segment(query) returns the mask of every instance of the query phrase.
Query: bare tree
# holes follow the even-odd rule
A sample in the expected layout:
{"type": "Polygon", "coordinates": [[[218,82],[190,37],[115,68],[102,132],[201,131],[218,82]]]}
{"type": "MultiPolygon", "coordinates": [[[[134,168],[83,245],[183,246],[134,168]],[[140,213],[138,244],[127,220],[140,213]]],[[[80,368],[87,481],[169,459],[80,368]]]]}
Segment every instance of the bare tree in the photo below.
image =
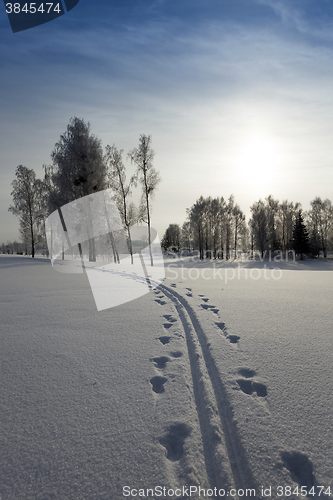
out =
{"type": "Polygon", "coordinates": [[[230,195],[228,202],[225,208],[224,217],[225,237],[226,259],[230,259],[231,253],[230,248],[232,244],[233,228],[233,222],[234,202],[234,196],[230,195]]]}
{"type": "Polygon", "coordinates": [[[193,243],[194,247],[199,248],[200,260],[205,257],[212,258],[225,258],[229,260],[232,248],[236,253],[239,237],[246,237],[245,216],[237,204],[235,206],[234,196],[230,195],[227,204],[223,197],[211,198],[212,197],[204,198],[201,196],[191,208],[187,210],[190,226],[193,232],[193,243]]]}
{"type": "Polygon", "coordinates": [[[110,187],[114,190],[116,201],[123,223],[126,228],[128,237],[128,243],[132,265],[133,263],[133,253],[130,226],[136,222],[137,218],[137,212],[133,203],[129,203],[128,199],[132,193],[132,186],[136,186],[137,180],[136,175],[132,176],[126,185],[126,170],[122,158],[123,150],[118,150],[115,145],[112,146],[106,145],[106,161],[108,169],[107,173],[110,187]]]}
{"type": "Polygon", "coordinates": [[[43,190],[43,183],[40,179],[36,179],[36,175],[33,169],[29,169],[21,165],[16,168],[16,178],[12,183],[13,189],[11,193],[13,200],[13,204],[8,208],[13,214],[19,217],[20,227],[20,232],[25,242],[31,244],[31,254],[34,259],[36,245],[40,237],[43,218],[42,202],[43,190]]]}
{"type": "Polygon", "coordinates": [[[138,148],[132,149],[128,154],[129,157],[136,166],[138,179],[142,186],[142,199],[145,209],[145,215],[141,218],[147,223],[148,229],[148,240],[151,263],[153,267],[153,258],[151,248],[151,210],[150,201],[160,180],[159,174],[153,166],[153,162],[155,154],[151,147],[151,136],[140,135],[138,148]]]}
{"type": "Polygon", "coordinates": [[[202,195],[188,211],[188,214],[191,226],[193,228],[194,238],[194,244],[199,250],[200,259],[204,259],[204,214],[205,208],[207,204],[207,200],[205,200],[202,195]]]}
{"type": "Polygon", "coordinates": [[[280,207],[279,201],[274,199],[272,195],[270,195],[265,199],[266,203],[267,229],[267,233],[268,243],[272,251],[276,250],[280,248],[281,243],[279,240],[279,236],[277,232],[277,220],[280,207]]]}
{"type": "Polygon", "coordinates": [[[238,240],[240,235],[244,234],[245,228],[245,216],[237,203],[234,207],[233,211],[234,227],[234,259],[236,259],[237,255],[237,250],[238,240]]]}
{"type": "Polygon", "coordinates": [[[211,230],[212,247],[214,259],[217,257],[218,248],[219,244],[220,216],[221,213],[220,208],[220,198],[214,198],[211,202],[210,208],[211,230]]]}
{"type": "Polygon", "coordinates": [[[267,227],[268,225],[266,208],[264,202],[260,199],[259,201],[254,203],[250,208],[252,215],[251,224],[251,228],[255,242],[261,253],[262,259],[267,246],[268,236],[268,231],[267,227]]]}
{"type": "Polygon", "coordinates": [[[327,252],[329,245],[329,241],[333,226],[333,207],[331,201],[328,199],[322,201],[320,197],[316,197],[315,199],[311,201],[311,209],[308,213],[309,223],[311,230],[311,235],[313,244],[315,243],[323,252],[324,257],[327,258],[327,252]]]}
{"type": "Polygon", "coordinates": [[[297,215],[301,207],[300,203],[296,202],[295,204],[292,202],[288,202],[288,200],[285,200],[280,204],[279,209],[278,220],[277,224],[278,228],[279,240],[282,246],[282,250],[286,252],[292,248],[293,230],[297,215]]]}
{"type": "Polygon", "coordinates": [[[193,233],[190,221],[185,221],[182,226],[181,231],[181,240],[182,246],[186,248],[190,252],[193,247],[193,233]]]}

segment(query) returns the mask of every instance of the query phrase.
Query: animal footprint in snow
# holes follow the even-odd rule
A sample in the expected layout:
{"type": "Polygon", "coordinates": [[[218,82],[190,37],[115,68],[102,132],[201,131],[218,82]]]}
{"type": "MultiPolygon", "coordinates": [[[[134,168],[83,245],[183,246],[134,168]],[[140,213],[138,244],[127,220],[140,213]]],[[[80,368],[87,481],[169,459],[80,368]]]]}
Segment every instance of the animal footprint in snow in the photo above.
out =
{"type": "Polygon", "coordinates": [[[176,319],[171,315],[164,315],[164,318],[168,321],[172,323],[177,321],[177,319],[176,319]]]}
{"type": "Polygon", "coordinates": [[[157,339],[164,345],[170,342],[171,337],[167,336],[162,336],[157,339]]]}
{"type": "Polygon", "coordinates": [[[316,480],[314,476],[313,469],[313,465],[309,458],[304,454],[300,452],[296,451],[286,452],[287,451],[281,453],[281,455],[284,465],[289,471],[291,474],[291,478],[301,486],[305,486],[310,489],[316,484],[316,480]]]}
{"type": "Polygon", "coordinates": [[[238,344],[237,343],[239,339],[240,341],[240,337],[236,335],[227,335],[228,340],[229,338],[230,343],[238,344]]]}
{"type": "Polygon", "coordinates": [[[219,310],[220,309],[217,309],[214,305],[210,305],[205,303],[202,303],[201,306],[203,309],[210,310],[216,314],[218,314],[219,310]]]}
{"type": "Polygon", "coordinates": [[[259,397],[263,397],[267,396],[267,388],[265,384],[258,382],[253,381],[249,379],[238,379],[237,382],[240,388],[245,394],[247,394],[251,395],[254,391],[259,397]]]}
{"type": "Polygon", "coordinates": [[[170,355],[175,358],[178,358],[184,355],[183,354],[181,351],[174,351],[176,352],[171,352],[170,355]]]}
{"type": "Polygon", "coordinates": [[[203,298],[201,299],[205,302],[208,302],[210,300],[207,298],[203,298]]]}
{"type": "Polygon", "coordinates": [[[265,384],[258,382],[254,381],[253,380],[252,385],[254,392],[256,392],[259,397],[266,397],[267,395],[267,388],[265,384]]]}
{"type": "Polygon", "coordinates": [[[170,286],[174,288],[176,287],[176,284],[174,283],[173,282],[170,286]]]}
{"type": "Polygon", "coordinates": [[[169,329],[172,325],[172,323],[164,323],[163,326],[165,329],[169,329]]]}
{"type": "Polygon", "coordinates": [[[167,378],[160,376],[155,376],[150,379],[150,382],[152,386],[152,390],[156,393],[163,393],[164,391],[164,385],[167,381],[167,378]]]}
{"type": "Polygon", "coordinates": [[[248,379],[238,379],[237,382],[240,388],[245,394],[249,394],[250,396],[253,392],[252,383],[252,381],[248,379]]]}
{"type": "Polygon", "coordinates": [[[267,397],[267,388],[265,384],[251,379],[256,373],[255,371],[247,368],[242,368],[237,372],[241,375],[247,378],[242,378],[236,380],[241,390],[246,394],[251,395],[255,393],[260,397],[267,397]]]}
{"type": "Polygon", "coordinates": [[[166,450],[166,454],[167,458],[171,461],[178,461],[182,456],[184,452],[184,445],[185,439],[189,436],[191,432],[191,428],[187,424],[183,423],[175,423],[177,424],[170,425],[165,436],[158,439],[160,443],[166,450]]]}
{"type": "Polygon", "coordinates": [[[166,356],[163,356],[159,357],[151,358],[151,361],[153,361],[158,369],[162,369],[165,368],[167,362],[170,361],[170,358],[166,356]]]}
{"type": "Polygon", "coordinates": [[[256,371],[245,367],[239,369],[238,372],[241,376],[248,378],[254,377],[256,375],[256,371]]]}
{"type": "Polygon", "coordinates": [[[161,305],[165,305],[167,303],[163,300],[157,299],[155,299],[155,303],[156,302],[161,305]]]}
{"type": "Polygon", "coordinates": [[[238,335],[230,334],[227,333],[227,329],[224,322],[218,322],[216,323],[215,323],[220,329],[223,333],[226,338],[231,342],[229,343],[237,344],[240,339],[240,338],[238,335]]]}
{"type": "Polygon", "coordinates": [[[221,322],[216,323],[217,327],[218,326],[225,336],[227,336],[227,332],[226,328],[225,323],[221,322]]]}

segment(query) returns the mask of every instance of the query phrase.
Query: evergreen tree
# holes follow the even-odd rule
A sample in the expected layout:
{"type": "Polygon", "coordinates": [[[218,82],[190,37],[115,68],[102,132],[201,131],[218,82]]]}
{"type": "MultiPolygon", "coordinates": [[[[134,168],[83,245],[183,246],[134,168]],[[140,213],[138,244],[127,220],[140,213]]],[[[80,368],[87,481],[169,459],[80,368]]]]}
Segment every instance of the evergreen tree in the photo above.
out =
{"type": "MultiPolygon", "coordinates": [[[[49,202],[51,210],[58,209],[60,214],[61,208],[65,204],[107,188],[107,168],[104,159],[103,152],[100,139],[90,133],[90,124],[81,119],[74,117],[70,121],[64,134],[60,135],[60,140],[56,143],[51,155],[53,163],[46,173],[48,174],[47,183],[49,190],[49,202]]],[[[96,249],[92,226],[93,222],[90,217],[87,221],[87,226],[89,250],[89,261],[96,261],[96,249]]]]}
{"type": "Polygon", "coordinates": [[[52,185],[50,196],[51,207],[54,209],[77,199],[94,193],[103,190],[107,187],[107,168],[104,160],[101,142],[98,138],[90,133],[90,124],[85,123],[84,120],[75,117],[70,120],[65,133],[61,135],[60,140],[57,142],[51,155],[53,162],[50,172],[52,185]]]}
{"type": "Polygon", "coordinates": [[[308,232],[302,216],[302,211],[300,210],[297,217],[294,227],[293,234],[293,248],[296,254],[301,256],[301,259],[303,259],[303,254],[308,253],[310,249],[308,232]]]}

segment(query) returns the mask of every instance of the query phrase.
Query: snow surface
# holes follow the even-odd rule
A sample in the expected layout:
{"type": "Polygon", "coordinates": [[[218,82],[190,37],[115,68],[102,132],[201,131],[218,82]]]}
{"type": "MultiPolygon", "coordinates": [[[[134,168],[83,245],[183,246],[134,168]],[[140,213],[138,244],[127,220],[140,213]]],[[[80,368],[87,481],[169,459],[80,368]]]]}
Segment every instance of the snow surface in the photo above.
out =
{"type": "MultiPolygon", "coordinates": [[[[228,264],[202,263],[169,259],[166,280],[158,289],[136,300],[101,312],[97,311],[86,275],[61,274],[54,271],[48,260],[0,255],[1,306],[0,500],[77,500],[139,498],[187,498],[186,494],[170,496],[154,494],[147,490],[159,485],[168,489],[191,485],[205,489],[241,490],[254,487],[257,498],[262,498],[261,487],[272,487],[271,498],[303,498],[299,496],[277,495],[277,486],[314,486],[317,494],[307,498],[328,498],[319,492],[317,485],[330,486],[333,494],[332,377],[332,264],[323,262],[236,262],[228,264]],[[123,496],[125,485],[137,490],[138,496],[123,496]]],[[[209,498],[202,495],[193,493],[191,498],[209,498]]]]}

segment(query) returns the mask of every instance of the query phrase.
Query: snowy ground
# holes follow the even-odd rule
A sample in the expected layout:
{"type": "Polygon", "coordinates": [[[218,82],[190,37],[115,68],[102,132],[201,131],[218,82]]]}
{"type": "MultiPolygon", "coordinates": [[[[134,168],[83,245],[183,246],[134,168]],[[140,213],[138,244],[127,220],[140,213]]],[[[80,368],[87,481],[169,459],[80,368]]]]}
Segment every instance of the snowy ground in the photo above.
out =
{"type": "Polygon", "coordinates": [[[46,259],[0,256],[1,289],[0,293],[1,323],[0,500],[94,500],[133,498],[189,498],[209,498],[215,488],[231,498],[249,497],[252,489],[260,499],[264,487],[269,498],[302,498],[300,486],[307,486],[308,498],[328,498],[329,486],[333,495],[333,468],[331,418],[333,412],[332,343],[332,264],[306,261],[297,263],[236,262],[229,265],[170,260],[166,279],[159,289],[129,303],[97,313],[86,276],[56,273],[46,259]],[[167,488],[161,496],[159,486],[167,488]],[[206,491],[195,492],[199,486],[206,491]]]}

